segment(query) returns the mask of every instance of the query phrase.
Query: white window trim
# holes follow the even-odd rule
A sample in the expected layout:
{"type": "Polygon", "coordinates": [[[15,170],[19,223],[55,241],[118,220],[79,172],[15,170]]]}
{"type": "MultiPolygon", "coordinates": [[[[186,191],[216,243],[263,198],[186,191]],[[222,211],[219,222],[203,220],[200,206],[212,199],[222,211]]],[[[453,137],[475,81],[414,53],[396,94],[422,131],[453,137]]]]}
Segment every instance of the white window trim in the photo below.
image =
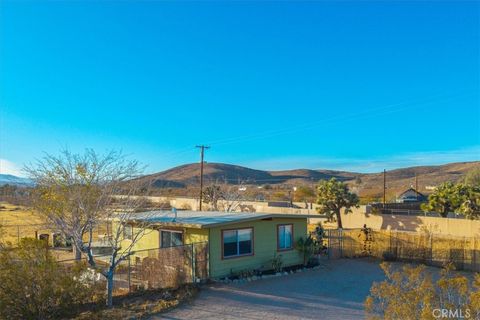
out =
{"type": "Polygon", "coordinates": [[[177,233],[183,234],[182,235],[182,245],[184,245],[184,232],[180,230],[164,229],[159,229],[159,236],[160,244],[160,248],[166,248],[177,247],[179,246],[162,247],[162,232],[177,233]]]}

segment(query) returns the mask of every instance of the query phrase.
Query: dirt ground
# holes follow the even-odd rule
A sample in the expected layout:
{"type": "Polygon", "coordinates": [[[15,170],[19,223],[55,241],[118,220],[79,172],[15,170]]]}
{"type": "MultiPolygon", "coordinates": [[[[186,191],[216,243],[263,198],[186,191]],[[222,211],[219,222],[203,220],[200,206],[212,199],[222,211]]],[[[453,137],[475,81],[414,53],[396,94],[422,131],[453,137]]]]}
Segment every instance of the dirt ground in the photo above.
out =
{"type": "Polygon", "coordinates": [[[316,270],[310,270],[285,276],[266,279],[239,284],[215,284],[202,289],[197,298],[191,304],[185,304],[174,310],[156,316],[150,319],[260,319],[264,320],[279,319],[364,319],[363,303],[369,292],[371,286],[374,281],[382,281],[384,276],[377,261],[365,259],[324,260],[321,268],[316,270]]]}

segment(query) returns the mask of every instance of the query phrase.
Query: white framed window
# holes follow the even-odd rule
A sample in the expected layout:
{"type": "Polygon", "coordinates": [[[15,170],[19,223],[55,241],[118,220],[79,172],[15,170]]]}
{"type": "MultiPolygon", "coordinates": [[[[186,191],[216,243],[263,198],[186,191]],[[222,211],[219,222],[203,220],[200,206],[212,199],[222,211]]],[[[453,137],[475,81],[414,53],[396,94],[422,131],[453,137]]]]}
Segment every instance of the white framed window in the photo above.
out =
{"type": "Polygon", "coordinates": [[[123,238],[125,239],[132,240],[133,236],[133,226],[131,225],[126,224],[123,228],[123,238]]]}
{"type": "Polygon", "coordinates": [[[277,249],[280,250],[288,250],[293,248],[293,225],[291,224],[285,224],[283,225],[278,225],[277,228],[277,249]]]}
{"type": "Polygon", "coordinates": [[[242,228],[244,229],[222,230],[222,258],[228,258],[244,256],[253,255],[253,228],[242,228]]]}
{"type": "Polygon", "coordinates": [[[165,248],[179,246],[183,245],[183,232],[181,231],[169,230],[160,230],[160,246],[161,248],[165,248]]]}

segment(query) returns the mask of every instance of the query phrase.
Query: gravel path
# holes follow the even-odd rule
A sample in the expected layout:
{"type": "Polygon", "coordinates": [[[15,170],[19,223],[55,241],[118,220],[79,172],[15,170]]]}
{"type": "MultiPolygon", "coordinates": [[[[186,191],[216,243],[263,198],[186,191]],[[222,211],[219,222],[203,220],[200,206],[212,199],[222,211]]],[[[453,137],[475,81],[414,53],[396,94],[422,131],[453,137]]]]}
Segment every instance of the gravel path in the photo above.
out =
{"type": "Polygon", "coordinates": [[[384,279],[383,273],[377,262],[364,259],[351,260],[340,260],[324,261],[321,268],[291,275],[260,280],[241,284],[217,284],[202,288],[197,298],[190,304],[186,304],[167,313],[157,315],[150,319],[259,319],[263,320],[280,319],[364,319],[363,304],[373,281],[380,281],[384,279]]]}

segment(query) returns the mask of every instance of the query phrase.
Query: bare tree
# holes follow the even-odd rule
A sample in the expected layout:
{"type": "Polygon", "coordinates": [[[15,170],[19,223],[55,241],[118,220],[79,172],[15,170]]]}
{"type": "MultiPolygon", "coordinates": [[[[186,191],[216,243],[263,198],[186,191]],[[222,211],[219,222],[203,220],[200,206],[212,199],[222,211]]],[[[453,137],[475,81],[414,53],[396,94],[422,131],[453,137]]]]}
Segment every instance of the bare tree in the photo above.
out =
{"type": "Polygon", "coordinates": [[[224,184],[222,192],[222,199],[219,203],[219,207],[225,212],[232,212],[236,211],[241,205],[244,200],[244,195],[242,189],[244,188],[243,184],[237,185],[232,185],[224,184]]]}
{"type": "Polygon", "coordinates": [[[62,151],[60,156],[47,155],[34,165],[25,168],[36,185],[33,193],[34,197],[34,205],[38,212],[50,223],[67,238],[72,240],[76,258],[81,259],[82,254],[86,256],[89,265],[103,275],[107,282],[107,305],[112,306],[113,279],[116,267],[133,254],[132,247],[146,234],[146,225],[137,221],[137,213],[144,205],[145,198],[137,196],[149,188],[141,180],[136,179],[142,171],[137,161],[128,160],[125,156],[118,152],[113,151],[103,155],[98,155],[92,149],[87,149],[83,155],[73,154],[66,150],[62,151]],[[111,250],[106,267],[100,266],[92,251],[95,245],[94,238],[94,229],[105,223],[111,224],[111,233],[103,240],[102,247],[108,246],[111,250]],[[127,228],[131,228],[129,239],[124,238],[127,228]],[[136,224],[134,229],[131,224],[136,224]]]}

